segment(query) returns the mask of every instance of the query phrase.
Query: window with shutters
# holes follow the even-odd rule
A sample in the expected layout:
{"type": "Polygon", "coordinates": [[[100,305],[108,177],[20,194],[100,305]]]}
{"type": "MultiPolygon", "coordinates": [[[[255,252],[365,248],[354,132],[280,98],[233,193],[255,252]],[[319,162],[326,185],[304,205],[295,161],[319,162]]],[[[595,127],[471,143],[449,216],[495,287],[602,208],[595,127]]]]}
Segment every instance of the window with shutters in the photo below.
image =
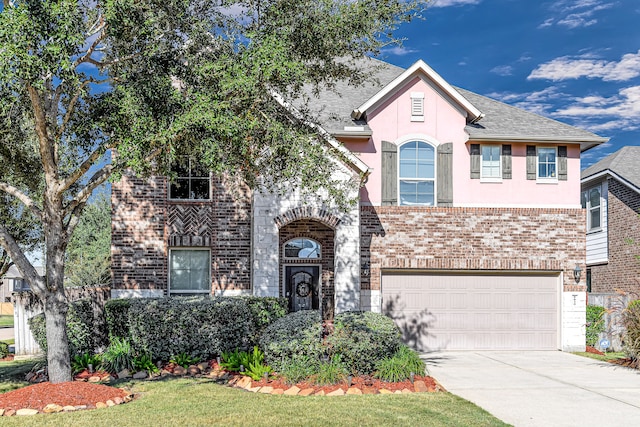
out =
{"type": "Polygon", "coordinates": [[[411,92],[411,121],[424,121],[424,93],[420,92],[411,92]]]}
{"type": "Polygon", "coordinates": [[[537,179],[542,180],[557,180],[557,151],[556,147],[537,147],[537,179]]]}
{"type": "Polygon", "coordinates": [[[502,168],[501,155],[502,147],[499,145],[482,145],[481,150],[481,179],[486,180],[500,180],[502,177],[502,168]]]}
{"type": "Polygon", "coordinates": [[[410,141],[403,144],[399,147],[398,164],[398,189],[399,199],[398,201],[400,205],[414,205],[435,206],[435,150],[433,146],[427,143],[420,141],[410,141]]]}
{"type": "Polygon", "coordinates": [[[602,189],[600,185],[593,187],[581,192],[581,203],[583,208],[587,210],[587,232],[598,231],[601,229],[601,199],[602,189]]]}

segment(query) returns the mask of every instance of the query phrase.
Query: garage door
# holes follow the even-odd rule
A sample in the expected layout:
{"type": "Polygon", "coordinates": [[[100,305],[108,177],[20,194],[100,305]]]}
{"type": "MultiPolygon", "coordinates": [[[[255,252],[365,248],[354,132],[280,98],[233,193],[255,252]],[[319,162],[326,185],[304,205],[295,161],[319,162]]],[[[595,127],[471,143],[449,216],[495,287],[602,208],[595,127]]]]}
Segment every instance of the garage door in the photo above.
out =
{"type": "Polygon", "coordinates": [[[382,300],[383,312],[393,318],[401,329],[406,342],[421,351],[444,350],[554,350],[558,348],[559,301],[559,275],[521,275],[425,274],[387,274],[382,275],[382,300]]]}

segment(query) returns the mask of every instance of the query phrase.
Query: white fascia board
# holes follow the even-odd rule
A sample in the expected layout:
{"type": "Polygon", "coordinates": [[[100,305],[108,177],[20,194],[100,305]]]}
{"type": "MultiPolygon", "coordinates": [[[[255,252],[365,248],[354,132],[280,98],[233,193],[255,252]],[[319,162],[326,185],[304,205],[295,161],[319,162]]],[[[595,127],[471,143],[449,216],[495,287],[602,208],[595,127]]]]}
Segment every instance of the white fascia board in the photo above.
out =
{"type": "Polygon", "coordinates": [[[369,174],[372,170],[365,163],[345,147],[321,126],[305,118],[301,112],[297,110],[294,106],[284,100],[280,94],[272,90],[271,93],[272,97],[282,106],[286,109],[298,120],[305,125],[317,131],[322,136],[326,143],[339,152],[347,159],[356,170],[365,176],[369,174]]]}
{"type": "Polygon", "coordinates": [[[531,143],[542,142],[546,143],[551,142],[556,142],[580,144],[582,151],[582,144],[588,143],[591,144],[600,144],[608,141],[610,138],[595,138],[591,139],[567,137],[547,136],[508,135],[483,135],[481,136],[470,136],[469,141],[480,142],[500,141],[501,142],[507,141],[518,142],[529,142],[531,143]]]}
{"type": "Polygon", "coordinates": [[[589,182],[608,175],[614,178],[624,184],[631,189],[636,192],[640,194],[640,188],[636,186],[632,183],[627,180],[609,169],[607,169],[592,175],[585,177],[581,179],[581,184],[585,184],[589,182]]]}
{"type": "Polygon", "coordinates": [[[475,123],[485,115],[473,105],[422,60],[419,60],[415,63],[363,104],[353,111],[351,117],[358,120],[363,114],[388,96],[392,92],[398,88],[406,81],[414,75],[421,71],[424,74],[467,112],[471,123],[475,123]]]}

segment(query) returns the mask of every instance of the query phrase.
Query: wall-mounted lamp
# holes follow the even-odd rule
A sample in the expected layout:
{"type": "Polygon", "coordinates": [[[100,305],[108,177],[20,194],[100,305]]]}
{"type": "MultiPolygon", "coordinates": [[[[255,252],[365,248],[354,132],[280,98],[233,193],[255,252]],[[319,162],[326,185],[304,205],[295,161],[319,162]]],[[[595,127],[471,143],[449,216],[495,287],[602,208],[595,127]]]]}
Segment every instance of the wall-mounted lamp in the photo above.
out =
{"type": "Polygon", "coordinates": [[[361,275],[366,277],[369,276],[370,272],[370,263],[367,261],[365,261],[365,262],[361,264],[361,275]]]}
{"type": "Polygon", "coordinates": [[[582,271],[579,265],[577,263],[573,271],[573,275],[576,282],[577,283],[579,283],[580,282],[581,274],[582,271]]]}

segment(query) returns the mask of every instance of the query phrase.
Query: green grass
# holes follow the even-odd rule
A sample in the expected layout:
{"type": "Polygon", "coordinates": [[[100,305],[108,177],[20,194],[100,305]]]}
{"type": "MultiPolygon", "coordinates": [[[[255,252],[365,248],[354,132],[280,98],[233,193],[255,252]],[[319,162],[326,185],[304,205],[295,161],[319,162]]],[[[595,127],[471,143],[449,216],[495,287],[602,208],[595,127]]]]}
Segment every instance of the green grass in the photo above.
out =
{"type": "Polygon", "coordinates": [[[13,327],[14,325],[14,319],[13,315],[0,315],[0,328],[3,327],[13,327]]]}
{"type": "Polygon", "coordinates": [[[372,395],[329,397],[296,397],[255,394],[219,385],[203,379],[168,379],[149,382],[125,382],[119,386],[129,386],[142,396],[128,404],[104,409],[45,415],[41,414],[31,417],[14,417],[3,419],[3,426],[158,426],[162,425],[183,426],[231,425],[238,426],[289,426],[312,425],[335,426],[378,426],[382,425],[411,426],[507,426],[476,405],[448,393],[419,393],[406,395],[372,395]]]}
{"type": "Polygon", "coordinates": [[[24,380],[26,374],[37,364],[43,364],[44,362],[38,359],[6,362],[0,362],[0,393],[2,393],[29,385],[29,383],[24,380]]]}
{"type": "Polygon", "coordinates": [[[8,343],[6,344],[11,345],[15,344],[15,339],[13,338],[9,339],[2,340],[2,342],[8,343]]]}
{"type": "Polygon", "coordinates": [[[610,352],[603,354],[605,355],[600,355],[592,353],[584,352],[575,352],[574,354],[594,359],[604,361],[609,361],[626,358],[626,354],[622,352],[610,352]]]}

